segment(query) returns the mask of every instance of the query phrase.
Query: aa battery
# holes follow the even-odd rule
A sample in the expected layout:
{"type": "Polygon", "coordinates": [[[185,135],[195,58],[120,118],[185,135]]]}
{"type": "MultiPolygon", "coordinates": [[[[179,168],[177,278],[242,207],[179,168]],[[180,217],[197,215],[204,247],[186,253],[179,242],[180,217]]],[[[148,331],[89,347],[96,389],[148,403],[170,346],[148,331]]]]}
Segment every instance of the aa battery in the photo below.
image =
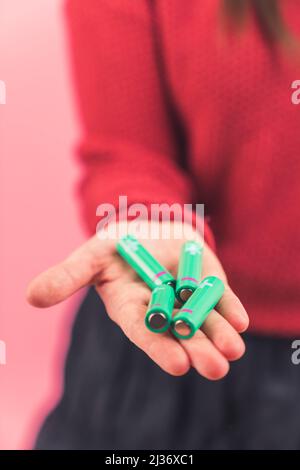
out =
{"type": "Polygon", "coordinates": [[[165,284],[155,288],[152,292],[151,299],[146,313],[145,322],[146,326],[152,331],[158,333],[162,333],[166,331],[169,327],[171,322],[175,299],[175,295],[174,290],[170,285],[165,284]]]}
{"type": "Polygon", "coordinates": [[[220,279],[214,276],[209,276],[202,280],[198,287],[176,315],[173,317],[171,326],[173,334],[180,339],[188,339],[192,337],[199,328],[200,328],[210,312],[220,300],[224,292],[224,284],[220,279]]]}
{"type": "Polygon", "coordinates": [[[180,302],[186,302],[198,286],[201,278],[202,265],[203,247],[201,244],[195,241],[187,241],[183,246],[181,252],[178,269],[177,279],[176,284],[176,296],[180,302]]]}
{"type": "Polygon", "coordinates": [[[167,270],[167,269],[158,262],[133,235],[125,235],[117,244],[117,251],[124,259],[136,272],[151,289],[163,284],[169,284],[173,286],[175,285],[175,280],[171,274],[167,270]]]}

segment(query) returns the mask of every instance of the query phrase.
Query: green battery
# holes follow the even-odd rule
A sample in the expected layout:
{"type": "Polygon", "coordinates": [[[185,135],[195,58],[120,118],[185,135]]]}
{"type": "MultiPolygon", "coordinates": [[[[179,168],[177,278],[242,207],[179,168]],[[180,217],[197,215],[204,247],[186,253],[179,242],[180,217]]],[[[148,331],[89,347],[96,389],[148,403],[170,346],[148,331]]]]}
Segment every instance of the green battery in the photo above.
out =
{"type": "Polygon", "coordinates": [[[176,285],[176,295],[179,301],[186,302],[187,300],[197,288],[199,284],[201,277],[202,266],[203,246],[199,243],[195,241],[187,241],[182,247],[178,270],[176,285]]]}
{"type": "Polygon", "coordinates": [[[152,292],[151,299],[146,313],[145,322],[147,328],[154,332],[158,333],[162,333],[166,331],[169,327],[171,322],[175,299],[175,293],[173,288],[169,284],[165,284],[155,288],[152,292]]]}
{"type": "Polygon", "coordinates": [[[133,235],[125,235],[117,244],[117,251],[124,259],[136,272],[151,289],[163,284],[169,284],[175,287],[175,280],[171,274],[153,257],[133,235]]]}
{"type": "Polygon", "coordinates": [[[191,338],[204,322],[210,312],[220,300],[224,292],[224,284],[220,279],[214,276],[209,276],[202,280],[198,287],[177,314],[173,317],[171,325],[173,334],[178,338],[183,339],[187,339],[191,338]]]}

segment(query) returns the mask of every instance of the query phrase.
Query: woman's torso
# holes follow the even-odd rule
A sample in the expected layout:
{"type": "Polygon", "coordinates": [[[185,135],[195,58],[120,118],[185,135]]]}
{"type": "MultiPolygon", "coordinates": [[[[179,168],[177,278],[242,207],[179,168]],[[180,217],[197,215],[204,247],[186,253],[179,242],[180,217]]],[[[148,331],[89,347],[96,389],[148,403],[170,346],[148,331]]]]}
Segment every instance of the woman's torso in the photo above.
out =
{"type": "MultiPolygon", "coordinates": [[[[157,2],[156,15],[167,79],[176,106],[186,126],[188,142],[188,165],[196,180],[197,202],[204,203],[217,239],[218,253],[224,264],[233,285],[248,308],[252,319],[252,329],[287,333],[300,330],[300,317],[297,312],[300,305],[300,219],[299,214],[300,192],[300,106],[292,104],[292,82],[300,77],[300,63],[289,51],[278,50],[275,54],[263,38],[252,16],[243,32],[229,35],[222,28],[220,21],[220,0],[190,0],[188,9],[185,2],[176,0],[171,2],[157,2]]],[[[284,16],[292,32],[300,33],[299,1],[282,2],[284,16]]]]}

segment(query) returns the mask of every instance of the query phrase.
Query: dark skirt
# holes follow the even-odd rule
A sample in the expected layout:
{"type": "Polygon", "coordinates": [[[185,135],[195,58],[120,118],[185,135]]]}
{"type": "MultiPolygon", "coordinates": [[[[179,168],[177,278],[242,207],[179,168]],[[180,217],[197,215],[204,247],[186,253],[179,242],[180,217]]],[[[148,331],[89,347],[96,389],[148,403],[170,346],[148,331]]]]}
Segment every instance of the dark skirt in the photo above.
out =
{"type": "Polygon", "coordinates": [[[113,450],[166,449],[170,450],[215,449],[300,449],[300,367],[291,363],[291,339],[285,339],[251,335],[245,335],[247,351],[244,357],[232,365],[228,376],[221,381],[211,382],[202,378],[193,370],[183,377],[173,377],[164,372],[126,338],[118,327],[107,317],[104,305],[92,288],[81,305],[74,324],[70,348],[66,359],[64,391],[59,403],[46,419],[37,438],[36,449],[102,449],[113,450]]]}

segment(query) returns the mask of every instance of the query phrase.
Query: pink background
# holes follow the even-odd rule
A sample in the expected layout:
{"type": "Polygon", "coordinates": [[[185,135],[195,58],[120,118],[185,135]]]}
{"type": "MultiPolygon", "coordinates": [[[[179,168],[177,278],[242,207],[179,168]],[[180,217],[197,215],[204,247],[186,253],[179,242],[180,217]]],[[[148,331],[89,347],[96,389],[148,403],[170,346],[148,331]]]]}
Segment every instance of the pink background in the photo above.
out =
{"type": "Polygon", "coordinates": [[[7,83],[7,105],[0,105],[0,153],[1,157],[0,182],[1,257],[0,270],[1,281],[0,288],[0,340],[6,341],[7,353],[7,366],[0,365],[0,449],[30,448],[37,430],[45,414],[58,398],[61,391],[62,367],[64,355],[67,347],[74,308],[79,298],[47,310],[38,310],[27,305],[24,296],[27,283],[36,274],[62,258],[82,240],[83,236],[78,219],[74,189],[78,171],[73,158],[73,148],[77,141],[78,127],[73,100],[61,0],[0,0],[0,79],[7,83]]]}

